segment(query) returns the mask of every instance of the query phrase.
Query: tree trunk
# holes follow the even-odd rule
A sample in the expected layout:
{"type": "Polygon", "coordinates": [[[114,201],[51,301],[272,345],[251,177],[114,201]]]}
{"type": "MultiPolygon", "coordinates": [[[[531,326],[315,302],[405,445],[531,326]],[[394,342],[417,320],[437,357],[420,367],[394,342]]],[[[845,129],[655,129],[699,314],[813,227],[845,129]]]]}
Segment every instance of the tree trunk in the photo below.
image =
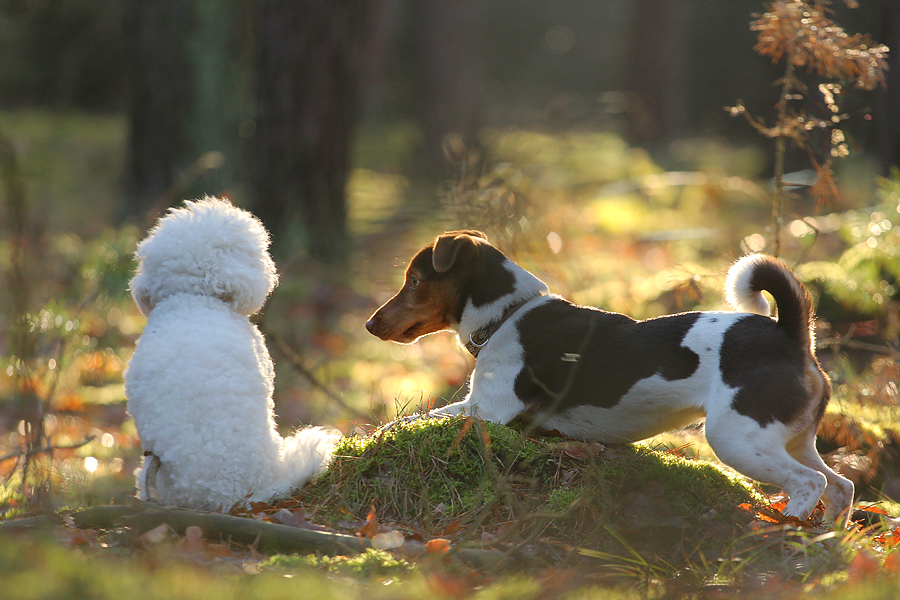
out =
{"type": "Polygon", "coordinates": [[[346,255],[347,245],[345,187],[349,172],[351,142],[357,120],[360,52],[364,31],[366,4],[364,0],[260,0],[256,81],[257,116],[254,149],[254,176],[255,212],[276,235],[276,250],[286,242],[300,242],[313,257],[328,262],[338,262],[346,255]]]}
{"type": "Polygon", "coordinates": [[[152,223],[161,212],[182,198],[191,198],[206,194],[227,195],[233,179],[238,153],[238,134],[241,111],[248,94],[243,83],[248,68],[241,59],[246,47],[246,31],[240,27],[246,20],[246,12],[236,0],[132,0],[129,5],[132,58],[132,86],[128,171],[129,212],[152,223]]]}
{"type": "Polygon", "coordinates": [[[632,133],[635,142],[650,143],[670,140],[687,129],[686,70],[688,50],[687,32],[689,7],[683,0],[638,0],[631,43],[632,48],[628,81],[628,89],[632,92],[635,117],[632,133]]]}
{"type": "Polygon", "coordinates": [[[186,48],[189,41],[193,18],[193,4],[182,0],[130,0],[128,8],[128,30],[131,43],[131,79],[130,134],[128,144],[127,189],[130,200],[125,211],[142,219],[171,186],[189,159],[188,117],[194,94],[193,71],[187,58],[186,48]]]}
{"type": "Polygon", "coordinates": [[[886,84],[881,91],[881,119],[883,126],[879,128],[882,159],[882,169],[885,175],[889,175],[892,168],[900,168],[900,0],[881,0],[881,17],[882,29],[878,41],[887,44],[890,49],[888,56],[888,70],[885,74],[886,84]]]}
{"type": "Polygon", "coordinates": [[[486,3],[476,0],[429,0],[418,5],[420,58],[418,75],[419,81],[418,118],[422,132],[422,149],[417,161],[425,174],[444,177],[452,173],[450,160],[459,160],[461,151],[474,142],[479,118],[481,91],[481,52],[485,23],[486,3]]]}

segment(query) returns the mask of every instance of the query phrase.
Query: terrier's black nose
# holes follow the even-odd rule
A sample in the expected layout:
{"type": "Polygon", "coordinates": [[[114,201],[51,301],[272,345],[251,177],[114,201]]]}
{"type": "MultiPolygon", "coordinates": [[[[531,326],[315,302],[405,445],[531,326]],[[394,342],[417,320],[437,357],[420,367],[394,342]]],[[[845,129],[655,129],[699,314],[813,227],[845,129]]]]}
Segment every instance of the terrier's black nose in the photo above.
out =
{"type": "Polygon", "coordinates": [[[374,319],[370,319],[366,324],[366,328],[368,332],[372,333],[375,327],[375,323],[374,319]]]}

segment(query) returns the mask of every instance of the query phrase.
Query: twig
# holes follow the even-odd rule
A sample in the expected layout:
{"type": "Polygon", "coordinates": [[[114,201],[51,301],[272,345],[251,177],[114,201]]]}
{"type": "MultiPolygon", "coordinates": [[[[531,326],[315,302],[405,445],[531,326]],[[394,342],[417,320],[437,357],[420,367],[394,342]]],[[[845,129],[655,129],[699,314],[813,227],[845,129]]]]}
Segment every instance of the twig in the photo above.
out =
{"type": "Polygon", "coordinates": [[[324,393],[329,399],[338,404],[346,411],[354,416],[359,420],[365,421],[368,417],[358,410],[350,406],[347,402],[319,380],[310,370],[306,368],[300,355],[286,342],[279,336],[266,328],[264,322],[258,322],[257,325],[265,337],[273,343],[275,348],[280,354],[286,358],[293,368],[311,383],[313,387],[318,389],[324,393]]]}
{"type": "Polygon", "coordinates": [[[880,353],[887,355],[894,355],[898,354],[898,349],[890,345],[875,344],[853,340],[845,340],[832,338],[817,341],[817,347],[835,347],[839,349],[843,347],[880,353]]]}
{"type": "Polygon", "coordinates": [[[0,458],[0,463],[13,458],[24,457],[27,459],[32,456],[44,453],[51,453],[56,450],[72,450],[80,448],[95,440],[95,436],[89,436],[89,437],[77,444],[62,446],[54,446],[49,444],[46,446],[39,448],[33,448],[25,450],[18,450],[1,457],[0,458]]]}
{"type": "Polygon", "coordinates": [[[783,181],[785,165],[786,140],[787,136],[785,129],[787,119],[788,97],[793,85],[795,67],[793,61],[793,56],[788,56],[786,71],[782,81],[781,91],[778,106],[778,112],[776,129],[778,134],[776,140],[775,173],[775,192],[773,200],[773,210],[772,214],[774,242],[773,256],[778,257],[781,249],[780,238],[782,223],[782,216],[784,200],[783,181]]]}
{"type": "Polygon", "coordinates": [[[362,552],[371,547],[371,543],[366,539],[340,534],[303,529],[220,513],[207,513],[185,509],[156,506],[135,501],[132,506],[101,506],[89,508],[72,515],[75,526],[85,529],[90,528],[107,529],[122,526],[127,527],[139,535],[165,523],[181,535],[190,526],[199,526],[207,537],[216,537],[242,544],[251,545],[258,539],[258,549],[268,552],[314,552],[319,551],[329,554],[352,552],[362,552]]]}
{"type": "MultiPolygon", "coordinates": [[[[9,138],[0,131],[0,177],[5,188],[11,238],[10,263],[7,285],[13,294],[13,307],[11,333],[11,351],[16,358],[13,377],[13,399],[25,415],[24,426],[26,454],[22,470],[22,492],[28,499],[27,489],[30,456],[38,453],[34,446],[43,444],[45,436],[44,425],[44,405],[34,392],[25,392],[28,364],[34,357],[34,351],[29,341],[29,330],[26,323],[29,304],[29,287],[26,275],[29,271],[26,261],[28,254],[27,209],[24,187],[18,165],[14,146],[9,138]]],[[[41,493],[41,486],[37,486],[33,501],[42,506],[44,498],[41,493]]]]}

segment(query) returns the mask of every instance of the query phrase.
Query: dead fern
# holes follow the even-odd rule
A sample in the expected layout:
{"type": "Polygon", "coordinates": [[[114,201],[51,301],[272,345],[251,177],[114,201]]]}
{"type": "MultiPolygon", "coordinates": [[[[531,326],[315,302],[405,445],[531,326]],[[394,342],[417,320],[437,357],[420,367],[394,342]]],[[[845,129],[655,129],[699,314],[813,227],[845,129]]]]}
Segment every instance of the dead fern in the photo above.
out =
{"type": "MultiPolygon", "coordinates": [[[[750,28],[758,34],[754,50],[774,63],[785,61],[784,75],[774,83],[780,87],[775,124],[769,127],[763,119],[750,115],[741,102],[727,109],[732,116],[742,115],[762,135],[775,140],[775,190],[773,200],[773,254],[780,254],[780,233],[783,223],[785,192],[784,177],[786,147],[789,140],[798,148],[806,152],[816,173],[816,181],[809,187],[818,207],[833,204],[839,199],[832,166],[835,159],[847,156],[849,152],[845,134],[839,126],[849,116],[841,111],[840,99],[847,87],[870,90],[885,83],[884,75],[887,65],[887,46],[874,43],[867,34],[849,34],[831,19],[830,0],[769,0],[764,13],[751,22],[750,28]],[[816,86],[817,96],[825,108],[822,114],[812,114],[804,107],[813,93],[798,73],[803,70],[809,75],[828,80],[816,86]],[[823,130],[829,147],[824,160],[817,159],[816,150],[810,142],[810,133],[815,130],[823,130]]],[[[847,1],[847,5],[854,8],[856,3],[847,1]]]]}

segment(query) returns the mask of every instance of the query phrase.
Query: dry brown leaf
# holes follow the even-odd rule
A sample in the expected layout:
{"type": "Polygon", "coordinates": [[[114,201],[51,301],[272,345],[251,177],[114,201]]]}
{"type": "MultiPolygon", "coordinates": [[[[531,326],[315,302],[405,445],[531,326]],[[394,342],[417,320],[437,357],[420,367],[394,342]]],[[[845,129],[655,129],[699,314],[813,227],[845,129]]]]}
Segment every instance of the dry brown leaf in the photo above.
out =
{"type": "Polygon", "coordinates": [[[589,455],[596,457],[606,449],[604,445],[599,443],[588,444],[584,443],[570,443],[565,446],[563,452],[572,459],[586,461],[589,455]]]}
{"type": "Polygon", "coordinates": [[[847,568],[848,578],[851,581],[864,581],[873,576],[879,573],[881,566],[880,561],[868,550],[863,547],[853,558],[847,568]]]}
{"type": "Polygon", "coordinates": [[[461,441],[468,433],[472,429],[474,422],[474,417],[467,416],[459,433],[455,437],[453,441],[450,445],[447,451],[447,457],[449,457],[458,446],[461,441]]]}
{"type": "Polygon", "coordinates": [[[158,545],[172,538],[174,533],[169,525],[165,523],[143,533],[139,538],[142,544],[147,547],[158,545]]]}
{"type": "Polygon", "coordinates": [[[366,519],[366,522],[359,530],[357,534],[364,536],[370,539],[379,533],[379,527],[376,509],[372,505],[366,519]]]}
{"type": "Polygon", "coordinates": [[[97,530],[85,529],[87,530],[75,530],[71,531],[67,542],[69,546],[76,547],[80,547],[89,546],[94,543],[97,542],[99,534],[97,530]]]}
{"type": "Polygon", "coordinates": [[[436,538],[427,542],[425,546],[425,554],[444,554],[449,550],[450,546],[449,540],[442,538],[436,538]]]}
{"type": "Polygon", "coordinates": [[[442,535],[450,535],[459,529],[462,523],[460,519],[456,519],[444,527],[443,532],[442,530],[442,535]]]}
{"type": "Polygon", "coordinates": [[[182,555],[199,555],[204,553],[205,547],[205,543],[203,539],[203,532],[201,528],[197,526],[188,526],[185,531],[184,537],[178,541],[175,548],[175,552],[182,555]]]}
{"type": "Polygon", "coordinates": [[[895,574],[900,572],[900,552],[896,551],[887,554],[884,560],[883,567],[884,571],[888,573],[895,574]]]}

